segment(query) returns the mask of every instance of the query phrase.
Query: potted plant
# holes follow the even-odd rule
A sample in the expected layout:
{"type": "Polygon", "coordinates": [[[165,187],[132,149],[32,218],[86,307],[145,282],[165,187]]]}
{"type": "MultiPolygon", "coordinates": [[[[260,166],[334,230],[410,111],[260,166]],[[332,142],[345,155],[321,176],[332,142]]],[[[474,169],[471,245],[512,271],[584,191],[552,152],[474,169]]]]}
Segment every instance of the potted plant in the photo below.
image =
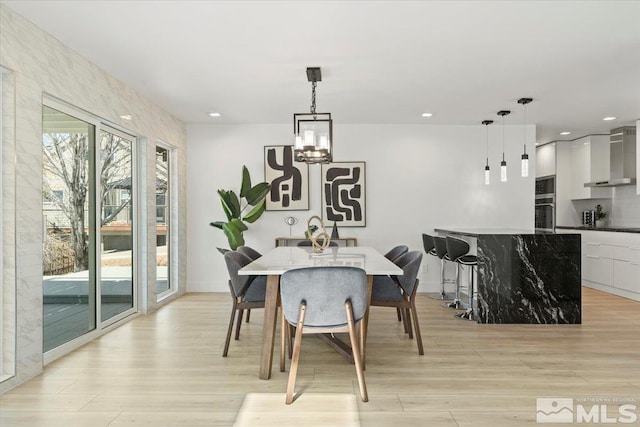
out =
{"type": "Polygon", "coordinates": [[[595,215],[595,224],[596,228],[605,226],[605,219],[607,215],[607,214],[603,209],[602,205],[598,204],[597,206],[596,204],[595,215]]]}
{"type": "MultiPolygon", "coordinates": [[[[221,200],[222,206],[228,221],[215,221],[210,223],[210,225],[224,231],[229,243],[230,250],[235,250],[240,246],[244,245],[245,241],[242,233],[248,229],[247,223],[253,223],[262,215],[266,207],[265,200],[270,188],[270,184],[266,182],[262,182],[252,186],[249,172],[243,164],[242,173],[242,179],[239,197],[234,191],[219,189],[218,194],[221,200]],[[249,212],[245,213],[248,208],[249,212]]],[[[229,251],[229,249],[216,248],[223,254],[229,251]]]]}

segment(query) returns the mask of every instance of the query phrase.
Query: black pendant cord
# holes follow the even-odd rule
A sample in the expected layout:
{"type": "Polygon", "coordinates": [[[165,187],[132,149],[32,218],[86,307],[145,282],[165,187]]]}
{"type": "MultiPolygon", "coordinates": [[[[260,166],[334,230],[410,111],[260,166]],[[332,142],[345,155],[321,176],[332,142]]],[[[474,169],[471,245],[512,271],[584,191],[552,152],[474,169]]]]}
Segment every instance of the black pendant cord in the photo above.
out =
{"type": "Polygon", "coordinates": [[[501,164],[501,166],[505,166],[506,168],[505,151],[505,116],[511,113],[510,112],[509,110],[502,110],[497,113],[497,114],[502,117],[502,144],[503,152],[502,150],[503,158],[501,164]]]}
{"type": "Polygon", "coordinates": [[[489,166],[488,157],[489,159],[489,146],[488,129],[488,125],[486,125],[486,150],[487,154],[486,161],[487,164],[485,165],[489,166]]]}
{"type": "Polygon", "coordinates": [[[488,162],[489,156],[489,144],[488,125],[493,124],[493,120],[485,120],[481,122],[483,123],[482,124],[486,126],[486,168],[490,167],[489,166],[489,160],[488,162]]]}
{"type": "Polygon", "coordinates": [[[524,147],[524,151],[523,153],[526,157],[526,146],[527,138],[526,140],[527,133],[526,124],[527,126],[526,105],[530,103],[531,103],[533,99],[531,98],[521,98],[516,102],[523,105],[524,121],[524,139],[523,143],[524,147]]]}
{"type": "Polygon", "coordinates": [[[504,120],[505,122],[504,115],[502,115],[502,134],[503,132],[502,138],[503,152],[502,150],[503,158],[503,163],[505,160],[505,125],[504,120]]]}
{"type": "Polygon", "coordinates": [[[527,122],[526,117],[526,104],[523,104],[524,114],[524,127],[523,125],[524,131],[524,153],[526,156],[526,140],[527,142],[526,136],[527,132],[526,125],[527,122]]]}

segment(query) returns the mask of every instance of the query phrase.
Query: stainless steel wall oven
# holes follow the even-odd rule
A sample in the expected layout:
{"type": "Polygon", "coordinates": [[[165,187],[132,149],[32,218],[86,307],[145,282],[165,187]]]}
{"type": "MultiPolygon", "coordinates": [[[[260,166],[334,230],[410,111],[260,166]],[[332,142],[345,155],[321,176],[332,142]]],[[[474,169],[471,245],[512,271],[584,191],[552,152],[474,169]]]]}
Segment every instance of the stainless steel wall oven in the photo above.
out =
{"type": "Polygon", "coordinates": [[[536,231],[540,231],[553,232],[555,228],[555,176],[547,176],[549,177],[537,178],[536,180],[535,195],[535,227],[536,231]]]}

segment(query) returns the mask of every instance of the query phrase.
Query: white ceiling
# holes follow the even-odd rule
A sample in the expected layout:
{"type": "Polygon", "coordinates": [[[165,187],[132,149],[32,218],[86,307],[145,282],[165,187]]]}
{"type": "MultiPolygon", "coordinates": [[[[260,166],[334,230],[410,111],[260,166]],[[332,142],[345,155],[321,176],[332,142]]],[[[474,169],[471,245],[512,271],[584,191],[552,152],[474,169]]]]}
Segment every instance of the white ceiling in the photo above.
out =
{"type": "Polygon", "coordinates": [[[318,112],[331,112],[335,123],[387,123],[478,124],[485,119],[501,120],[495,113],[504,108],[512,111],[504,123],[523,123],[523,108],[515,102],[522,97],[532,97],[535,101],[527,107],[527,122],[538,124],[538,142],[573,138],[590,133],[606,133],[613,127],[635,123],[640,116],[640,2],[636,1],[470,1],[464,2],[442,1],[113,1],[7,1],[3,3],[187,123],[290,123],[293,113],[309,110],[311,88],[304,73],[307,66],[322,66],[323,80],[317,87],[318,112]],[[222,118],[208,118],[209,110],[222,113],[222,118]],[[602,122],[603,116],[617,116],[614,122],[602,122]],[[430,119],[420,117],[423,111],[434,113],[430,119]],[[558,136],[564,129],[573,133],[567,137],[558,136]]]}

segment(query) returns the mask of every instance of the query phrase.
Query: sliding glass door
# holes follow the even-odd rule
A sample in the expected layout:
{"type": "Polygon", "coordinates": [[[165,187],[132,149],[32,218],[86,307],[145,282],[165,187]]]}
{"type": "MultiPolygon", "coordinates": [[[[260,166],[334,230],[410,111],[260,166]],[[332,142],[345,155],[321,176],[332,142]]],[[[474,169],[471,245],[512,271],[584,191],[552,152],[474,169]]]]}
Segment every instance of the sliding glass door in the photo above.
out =
{"type": "Polygon", "coordinates": [[[95,329],[96,325],[95,237],[94,216],[90,212],[95,211],[93,164],[95,141],[95,125],[44,105],[43,110],[43,256],[44,352],[48,351],[95,329]]]}
{"type": "Polygon", "coordinates": [[[134,281],[135,239],[135,216],[133,211],[136,191],[134,171],[134,137],[108,127],[93,117],[65,106],[45,106],[43,110],[43,254],[44,353],[52,350],[77,338],[115,322],[136,311],[136,289],[134,281]]]}
{"type": "Polygon", "coordinates": [[[133,269],[134,242],[133,225],[134,220],[133,199],[134,183],[133,174],[132,153],[134,144],[131,136],[103,126],[100,132],[100,166],[99,170],[100,182],[101,223],[100,228],[100,278],[101,300],[101,320],[106,321],[127,312],[134,307],[133,269]]]}
{"type": "Polygon", "coordinates": [[[175,257],[176,248],[173,244],[175,241],[173,221],[174,200],[176,193],[174,187],[175,154],[176,148],[158,141],[156,147],[156,300],[159,301],[176,292],[177,283],[174,279],[176,271],[175,266],[176,255],[175,257]]]}

